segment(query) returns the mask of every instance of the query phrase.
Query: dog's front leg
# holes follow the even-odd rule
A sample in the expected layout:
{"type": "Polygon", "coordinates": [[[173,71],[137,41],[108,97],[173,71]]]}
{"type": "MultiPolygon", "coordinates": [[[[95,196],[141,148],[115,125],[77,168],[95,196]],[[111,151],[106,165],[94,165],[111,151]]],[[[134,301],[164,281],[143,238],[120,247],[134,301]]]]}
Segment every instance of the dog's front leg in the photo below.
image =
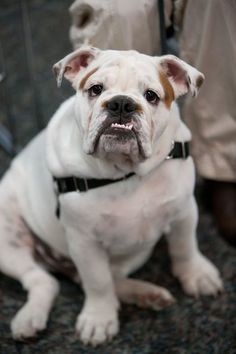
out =
{"type": "Polygon", "coordinates": [[[206,295],[213,295],[222,290],[223,286],[218,270],[207,258],[202,255],[198,248],[196,236],[196,229],[198,217],[198,213],[196,203],[193,196],[188,206],[187,206],[185,215],[171,224],[171,232],[167,235],[167,239],[169,247],[170,257],[171,255],[173,273],[180,281],[186,293],[193,296],[206,295]]]}
{"type": "Polygon", "coordinates": [[[95,346],[107,340],[111,339],[114,335],[118,333],[119,328],[118,317],[118,301],[115,292],[112,275],[110,269],[108,258],[106,253],[100,244],[89,235],[79,237],[78,232],[71,230],[67,232],[70,254],[76,266],[81,278],[83,287],[85,294],[85,302],[82,310],[78,317],[76,325],[76,330],[79,334],[81,340],[86,344],[90,343],[95,346]]]}

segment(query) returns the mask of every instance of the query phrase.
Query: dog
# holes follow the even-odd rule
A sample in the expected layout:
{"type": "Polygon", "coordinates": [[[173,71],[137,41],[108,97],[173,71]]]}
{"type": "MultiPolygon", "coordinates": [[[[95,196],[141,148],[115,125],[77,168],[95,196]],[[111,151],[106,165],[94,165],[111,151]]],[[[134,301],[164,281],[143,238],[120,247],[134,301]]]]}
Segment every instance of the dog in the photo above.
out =
{"type": "Polygon", "coordinates": [[[74,279],[80,282],[85,294],[85,301],[76,323],[76,331],[83,343],[95,346],[111,339],[119,330],[118,311],[121,302],[145,306],[158,310],[173,304],[175,300],[167,289],[150,283],[127,277],[133,272],[140,268],[148,259],[157,241],[165,234],[170,254],[173,274],[178,278],[185,292],[192,296],[215,295],[224,288],[217,268],[198,249],[196,235],[198,212],[193,193],[195,177],[193,160],[188,151],[188,144],[191,138],[191,133],[182,121],[175,100],[189,91],[196,96],[205,76],[190,65],[171,55],[153,57],[133,51],[100,50],[89,45],[76,50],[54,65],[58,86],[63,77],[70,81],[77,93],[62,104],[47,126],[13,161],[0,183],[0,271],[18,280],[28,292],[28,299],[13,319],[11,325],[13,338],[17,340],[32,337],[45,328],[52,305],[59,291],[58,281],[35,255],[36,244],[50,264],[49,250],[54,256],[54,263],[60,263],[60,259],[72,260],[75,269],[74,279]]]}

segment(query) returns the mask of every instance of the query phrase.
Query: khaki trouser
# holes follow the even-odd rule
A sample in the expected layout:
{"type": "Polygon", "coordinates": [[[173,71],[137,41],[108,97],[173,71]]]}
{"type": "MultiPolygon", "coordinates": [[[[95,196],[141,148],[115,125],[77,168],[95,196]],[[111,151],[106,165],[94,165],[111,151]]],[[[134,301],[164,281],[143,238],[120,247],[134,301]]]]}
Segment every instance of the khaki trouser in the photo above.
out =
{"type": "MultiPolygon", "coordinates": [[[[71,5],[70,10],[72,18],[72,24],[70,30],[70,38],[75,49],[85,42],[87,42],[102,49],[112,49],[125,50],[134,49],[147,54],[157,54],[160,52],[159,37],[159,18],[157,8],[157,0],[77,0],[71,5]]],[[[170,24],[170,16],[172,9],[172,4],[171,0],[165,0],[165,8],[166,26],[170,24]]]]}
{"type": "Polygon", "coordinates": [[[188,97],[184,107],[184,118],[187,124],[191,129],[193,137],[192,150],[199,174],[204,177],[216,180],[236,181],[236,0],[188,0],[183,19],[183,29],[181,34],[180,49],[180,56],[205,74],[206,78],[197,99],[193,100],[188,97]]]}
{"type": "MultiPolygon", "coordinates": [[[[197,99],[187,99],[184,111],[184,117],[193,134],[193,145],[192,150],[199,174],[208,178],[224,180],[236,180],[236,45],[236,0],[179,0],[179,18],[184,13],[183,24],[183,31],[181,37],[181,54],[182,58],[197,68],[205,74],[206,79],[197,99]]],[[[87,41],[100,48],[127,49],[135,49],[148,54],[157,54],[159,50],[159,30],[157,6],[157,0],[75,0],[70,9],[72,16],[72,25],[70,31],[70,37],[75,48],[87,41]]],[[[169,25],[169,19],[172,8],[172,0],[165,0],[165,10],[166,24],[169,25]]]]}

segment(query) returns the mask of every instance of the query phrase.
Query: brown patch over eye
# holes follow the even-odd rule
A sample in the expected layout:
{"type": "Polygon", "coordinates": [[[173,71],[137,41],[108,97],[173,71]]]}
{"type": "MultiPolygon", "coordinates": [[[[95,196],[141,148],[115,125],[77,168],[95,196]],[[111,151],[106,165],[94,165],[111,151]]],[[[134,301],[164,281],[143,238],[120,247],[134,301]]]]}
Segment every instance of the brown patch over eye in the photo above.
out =
{"type": "Polygon", "coordinates": [[[174,95],[174,91],[173,88],[165,74],[161,71],[160,70],[159,75],[160,81],[163,87],[165,95],[164,100],[164,102],[167,108],[169,109],[173,100],[175,99],[174,95]]]}
{"type": "Polygon", "coordinates": [[[83,79],[82,77],[82,79],[79,86],[80,89],[83,89],[89,77],[95,73],[98,69],[99,68],[94,68],[94,69],[87,73],[83,79]]]}

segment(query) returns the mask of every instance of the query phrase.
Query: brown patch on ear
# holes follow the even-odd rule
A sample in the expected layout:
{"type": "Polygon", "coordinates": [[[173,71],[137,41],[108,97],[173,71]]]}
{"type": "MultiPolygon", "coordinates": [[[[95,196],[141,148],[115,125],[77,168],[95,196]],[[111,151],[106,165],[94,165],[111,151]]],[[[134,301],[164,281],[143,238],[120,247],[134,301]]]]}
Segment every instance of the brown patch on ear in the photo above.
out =
{"type": "Polygon", "coordinates": [[[85,75],[85,76],[81,81],[79,87],[81,89],[83,89],[89,77],[95,73],[98,69],[99,68],[94,68],[94,69],[90,71],[90,72],[85,75]]]}
{"type": "Polygon", "coordinates": [[[173,88],[165,74],[161,71],[160,70],[159,75],[160,81],[163,87],[165,93],[164,102],[167,108],[169,109],[173,100],[175,99],[174,92],[173,88]]]}

